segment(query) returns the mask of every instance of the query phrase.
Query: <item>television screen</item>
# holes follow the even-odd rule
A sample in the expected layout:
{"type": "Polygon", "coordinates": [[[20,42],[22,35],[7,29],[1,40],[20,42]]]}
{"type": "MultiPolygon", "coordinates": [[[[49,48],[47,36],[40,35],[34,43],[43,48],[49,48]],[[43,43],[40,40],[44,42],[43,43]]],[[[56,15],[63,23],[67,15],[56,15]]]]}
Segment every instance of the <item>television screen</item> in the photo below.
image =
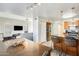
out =
{"type": "Polygon", "coordinates": [[[23,30],[23,26],[14,26],[14,30],[23,30]]]}

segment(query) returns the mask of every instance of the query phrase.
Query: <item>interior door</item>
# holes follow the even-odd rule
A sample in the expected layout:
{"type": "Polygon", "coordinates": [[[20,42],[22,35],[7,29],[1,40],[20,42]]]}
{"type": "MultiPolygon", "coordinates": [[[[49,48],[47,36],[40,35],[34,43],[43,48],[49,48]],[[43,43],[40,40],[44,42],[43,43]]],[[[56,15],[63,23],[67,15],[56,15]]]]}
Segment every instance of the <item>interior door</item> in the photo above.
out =
{"type": "Polygon", "coordinates": [[[48,22],[46,24],[46,31],[47,41],[51,40],[51,24],[52,23],[48,22]]]}

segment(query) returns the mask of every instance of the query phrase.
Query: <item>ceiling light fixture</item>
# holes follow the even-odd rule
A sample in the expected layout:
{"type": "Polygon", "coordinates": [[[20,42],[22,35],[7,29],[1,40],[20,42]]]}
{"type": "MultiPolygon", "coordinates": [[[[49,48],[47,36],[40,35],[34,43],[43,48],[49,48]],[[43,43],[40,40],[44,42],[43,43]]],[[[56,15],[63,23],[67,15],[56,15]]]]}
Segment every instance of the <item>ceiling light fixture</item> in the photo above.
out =
{"type": "Polygon", "coordinates": [[[35,7],[40,6],[40,3],[35,3],[31,4],[31,5],[26,8],[28,9],[33,9],[35,7]]]}
{"type": "Polygon", "coordinates": [[[77,15],[76,13],[72,12],[67,12],[69,13],[65,13],[62,17],[63,18],[71,18],[77,15]]]}
{"type": "Polygon", "coordinates": [[[72,7],[71,10],[70,10],[66,12],[65,13],[61,12],[62,14],[62,18],[71,18],[77,15],[75,12],[72,11],[76,8],[74,7],[72,7]]]}

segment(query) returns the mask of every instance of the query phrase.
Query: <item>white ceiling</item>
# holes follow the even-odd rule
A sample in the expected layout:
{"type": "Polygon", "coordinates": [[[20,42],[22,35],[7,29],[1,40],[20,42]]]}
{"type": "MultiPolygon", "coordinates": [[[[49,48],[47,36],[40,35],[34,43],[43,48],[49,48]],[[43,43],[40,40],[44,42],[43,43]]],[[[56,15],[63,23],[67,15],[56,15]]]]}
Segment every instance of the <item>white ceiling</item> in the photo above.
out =
{"type": "Polygon", "coordinates": [[[62,15],[60,11],[66,12],[68,11],[71,10],[72,7],[75,7],[75,8],[73,12],[78,13],[79,14],[79,4],[76,3],[75,5],[74,3],[48,3],[48,4],[42,4],[40,5],[41,6],[36,8],[36,10],[34,12],[36,15],[38,15],[38,16],[47,17],[47,18],[60,19],[61,18],[61,15],[62,15]],[[37,10],[38,10],[38,11],[37,10]],[[37,12],[36,12],[37,11],[37,12]]]}
{"type": "Polygon", "coordinates": [[[8,12],[19,15],[24,16],[26,11],[26,7],[32,4],[26,3],[27,4],[23,3],[0,3],[0,11],[3,12],[8,12]]]}
{"type": "Polygon", "coordinates": [[[31,10],[30,7],[34,4],[32,3],[0,3],[0,12],[4,12],[5,14],[5,12],[15,15],[21,16],[25,18],[33,16],[37,16],[50,18],[57,19],[59,19],[61,15],[60,11],[63,10],[65,12],[69,10],[73,7],[75,7],[74,13],[75,11],[78,15],[79,13],[79,4],[77,3],[44,3],[43,5],[43,3],[35,7],[34,6],[31,10]]]}

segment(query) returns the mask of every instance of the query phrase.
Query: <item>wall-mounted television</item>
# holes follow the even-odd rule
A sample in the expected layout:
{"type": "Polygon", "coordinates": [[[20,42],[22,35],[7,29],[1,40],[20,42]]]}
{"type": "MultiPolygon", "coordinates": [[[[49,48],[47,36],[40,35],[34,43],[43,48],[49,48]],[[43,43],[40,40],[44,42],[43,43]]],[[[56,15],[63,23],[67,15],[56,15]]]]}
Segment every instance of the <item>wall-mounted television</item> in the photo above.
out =
{"type": "Polygon", "coordinates": [[[14,26],[14,30],[16,31],[23,30],[23,26],[14,26]]]}

